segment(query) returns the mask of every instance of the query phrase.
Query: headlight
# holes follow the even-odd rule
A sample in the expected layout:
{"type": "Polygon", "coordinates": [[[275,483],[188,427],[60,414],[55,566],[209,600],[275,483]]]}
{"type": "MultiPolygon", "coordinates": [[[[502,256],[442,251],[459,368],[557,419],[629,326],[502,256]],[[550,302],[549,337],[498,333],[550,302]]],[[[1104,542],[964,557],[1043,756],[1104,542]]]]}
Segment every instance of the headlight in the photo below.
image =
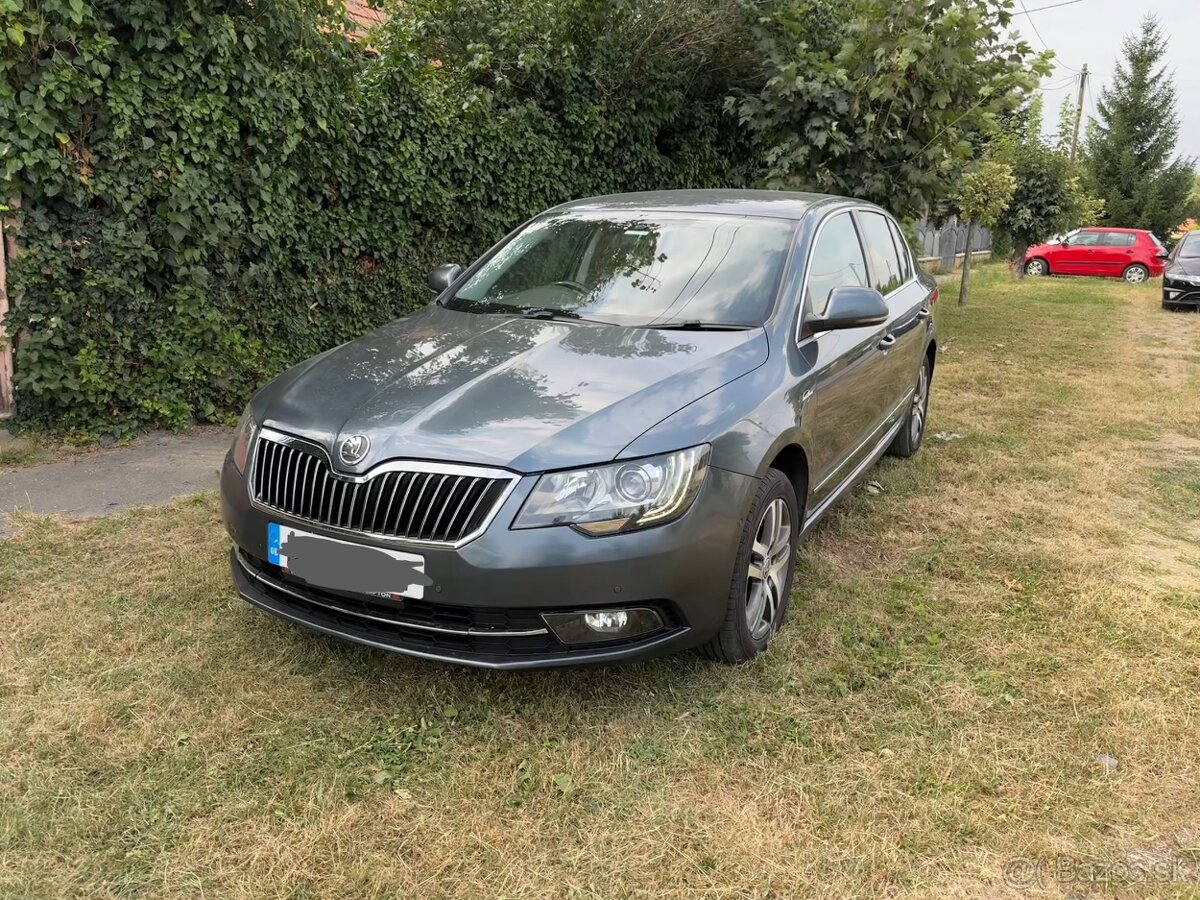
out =
{"type": "Polygon", "coordinates": [[[708,466],[709,446],[700,446],[657,456],[620,462],[602,466],[542,475],[512,526],[519,529],[567,525],[591,535],[603,535],[664,524],[679,517],[690,507],[702,484],[708,466]]]}
{"type": "Polygon", "coordinates": [[[257,426],[252,415],[248,404],[238,424],[233,446],[233,461],[238,473],[244,473],[250,449],[252,445],[257,426]]]}
{"type": "Polygon", "coordinates": [[[1180,275],[1169,275],[1170,280],[1192,285],[1200,285],[1200,275],[1178,274],[1180,275]]]}

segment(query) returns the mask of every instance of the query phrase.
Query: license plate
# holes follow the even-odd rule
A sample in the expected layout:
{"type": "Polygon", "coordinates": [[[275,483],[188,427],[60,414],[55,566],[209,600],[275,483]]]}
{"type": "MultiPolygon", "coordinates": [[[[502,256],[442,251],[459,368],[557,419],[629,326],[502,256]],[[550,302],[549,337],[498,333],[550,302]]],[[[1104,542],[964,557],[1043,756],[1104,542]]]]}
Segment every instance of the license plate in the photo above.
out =
{"type": "Polygon", "coordinates": [[[307,532],[271,522],[268,526],[268,561],[315,587],[392,598],[404,597],[421,600],[427,587],[433,582],[425,573],[425,560],[421,555],[357,544],[307,532]]]}

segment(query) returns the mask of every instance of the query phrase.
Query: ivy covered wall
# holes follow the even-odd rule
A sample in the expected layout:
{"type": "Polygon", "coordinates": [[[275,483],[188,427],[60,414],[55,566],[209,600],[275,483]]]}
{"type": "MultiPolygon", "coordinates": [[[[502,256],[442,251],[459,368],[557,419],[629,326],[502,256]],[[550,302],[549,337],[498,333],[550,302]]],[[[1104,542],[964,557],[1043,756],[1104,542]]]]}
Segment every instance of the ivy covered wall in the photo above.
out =
{"type": "Polygon", "coordinates": [[[721,109],[723,98],[742,80],[738,3],[562,0],[425,0],[409,4],[365,45],[345,39],[344,12],[321,0],[0,0],[0,171],[5,197],[18,197],[19,256],[10,271],[18,412],[23,422],[54,431],[130,431],[140,427],[229,419],[259,384],[288,365],[428,302],[425,274],[438,261],[467,261],[524,219],[546,206],[574,197],[623,190],[740,184],[747,178],[749,139],[721,109]]]}

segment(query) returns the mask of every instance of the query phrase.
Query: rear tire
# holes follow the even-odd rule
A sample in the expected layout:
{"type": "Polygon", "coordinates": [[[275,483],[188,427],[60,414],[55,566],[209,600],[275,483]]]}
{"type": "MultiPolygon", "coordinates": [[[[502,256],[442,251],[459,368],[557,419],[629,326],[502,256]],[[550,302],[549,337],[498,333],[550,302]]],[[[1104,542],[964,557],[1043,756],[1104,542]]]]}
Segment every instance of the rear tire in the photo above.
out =
{"type": "Polygon", "coordinates": [[[800,509],[791,480],[779,470],[769,469],[757,490],[745,522],[732,576],[725,618],[718,634],[697,649],[705,656],[726,665],[737,665],[749,662],[765,650],[785,619],[795,574],[796,554],[802,525],[800,509]]]}
{"type": "Polygon", "coordinates": [[[932,363],[929,356],[925,356],[922,363],[912,401],[901,428],[886,451],[888,455],[901,458],[908,458],[915,454],[921,445],[928,414],[929,397],[932,377],[932,363]]]}
{"type": "Polygon", "coordinates": [[[1136,284],[1143,284],[1149,277],[1149,270],[1144,266],[1137,263],[1126,268],[1123,274],[1123,278],[1127,283],[1136,284]]]}
{"type": "Polygon", "coordinates": [[[1049,275],[1050,271],[1048,263],[1043,259],[1039,258],[1035,258],[1025,264],[1025,271],[1027,276],[1039,277],[1049,275]]]}

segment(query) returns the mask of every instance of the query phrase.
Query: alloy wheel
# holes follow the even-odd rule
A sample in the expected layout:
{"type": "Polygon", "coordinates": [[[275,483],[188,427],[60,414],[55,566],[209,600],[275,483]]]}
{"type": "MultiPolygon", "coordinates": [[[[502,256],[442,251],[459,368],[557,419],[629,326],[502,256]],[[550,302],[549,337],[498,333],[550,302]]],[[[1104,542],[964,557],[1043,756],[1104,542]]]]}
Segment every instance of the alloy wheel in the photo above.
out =
{"type": "Polygon", "coordinates": [[[1139,284],[1145,281],[1148,273],[1143,267],[1135,265],[1126,270],[1124,277],[1127,282],[1134,284],[1139,284]]]}
{"type": "Polygon", "coordinates": [[[1045,273],[1045,263],[1039,259],[1035,259],[1026,264],[1026,274],[1032,276],[1043,276],[1045,273]]]}
{"type": "Polygon", "coordinates": [[[914,449],[920,442],[923,432],[928,406],[928,396],[929,380],[928,363],[922,365],[919,375],[917,386],[913,399],[910,420],[910,443],[914,449]]]}
{"type": "Polygon", "coordinates": [[[775,626],[777,614],[784,597],[784,591],[792,550],[792,525],[789,505],[781,498],[776,498],[768,505],[761,518],[752,547],[747,576],[747,593],[746,620],[752,638],[757,641],[769,634],[775,626]]]}

